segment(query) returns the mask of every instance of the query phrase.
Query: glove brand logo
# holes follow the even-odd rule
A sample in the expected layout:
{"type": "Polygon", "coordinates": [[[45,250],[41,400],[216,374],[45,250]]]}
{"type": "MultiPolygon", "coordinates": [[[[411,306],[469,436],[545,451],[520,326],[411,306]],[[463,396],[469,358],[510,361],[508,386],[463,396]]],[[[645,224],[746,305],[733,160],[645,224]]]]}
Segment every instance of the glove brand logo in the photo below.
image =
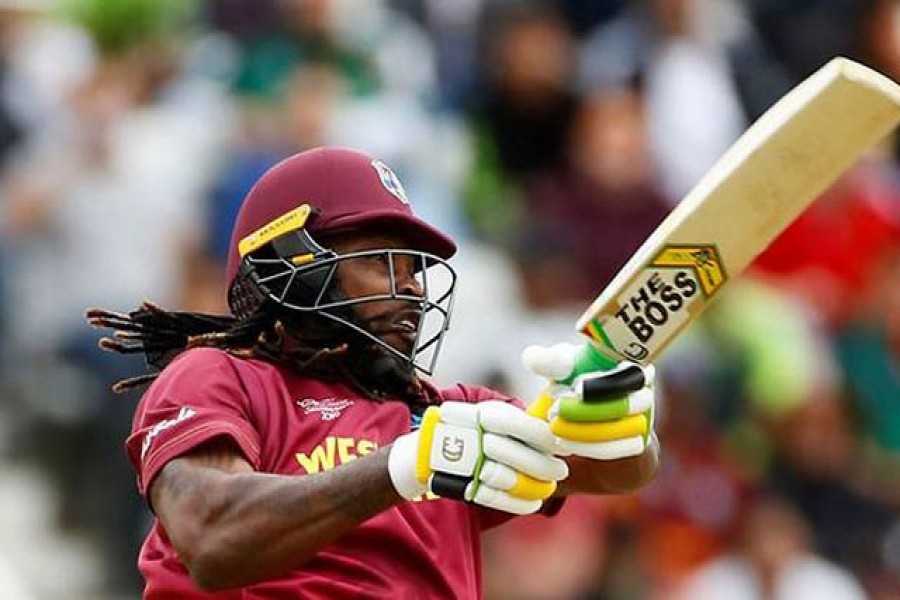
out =
{"type": "Polygon", "coordinates": [[[465,444],[463,439],[459,437],[455,437],[451,438],[445,438],[442,442],[441,453],[444,459],[450,462],[457,462],[463,458],[465,448],[465,444]]]}
{"type": "Polygon", "coordinates": [[[352,401],[345,399],[339,400],[335,398],[326,398],[319,400],[311,398],[306,398],[296,401],[297,406],[303,409],[304,414],[308,415],[318,413],[323,421],[332,421],[338,418],[346,408],[353,405],[352,401]]]}

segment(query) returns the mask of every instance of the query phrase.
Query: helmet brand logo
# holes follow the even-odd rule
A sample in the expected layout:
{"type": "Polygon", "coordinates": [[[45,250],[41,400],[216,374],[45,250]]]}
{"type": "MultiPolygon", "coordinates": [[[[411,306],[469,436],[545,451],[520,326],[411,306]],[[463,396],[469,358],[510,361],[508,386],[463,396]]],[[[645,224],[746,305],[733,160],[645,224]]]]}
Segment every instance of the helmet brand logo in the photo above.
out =
{"type": "Polygon", "coordinates": [[[388,191],[404,204],[408,205],[409,201],[407,197],[404,189],[399,179],[392,169],[386,165],[382,160],[374,159],[371,164],[378,174],[382,184],[388,191]]]}

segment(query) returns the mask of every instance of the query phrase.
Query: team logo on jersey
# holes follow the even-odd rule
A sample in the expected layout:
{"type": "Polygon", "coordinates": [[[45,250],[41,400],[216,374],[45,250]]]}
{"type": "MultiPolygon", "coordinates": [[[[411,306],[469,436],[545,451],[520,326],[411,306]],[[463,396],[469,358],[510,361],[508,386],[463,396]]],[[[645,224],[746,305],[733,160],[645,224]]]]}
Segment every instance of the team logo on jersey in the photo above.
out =
{"type": "Polygon", "coordinates": [[[405,191],[399,179],[392,169],[386,165],[382,160],[374,159],[371,164],[378,174],[382,185],[393,195],[404,204],[410,204],[405,191]]]}
{"type": "Polygon", "coordinates": [[[310,398],[306,398],[296,401],[297,406],[301,408],[306,415],[315,414],[319,414],[322,421],[332,421],[338,418],[346,408],[353,405],[352,401],[345,399],[340,400],[333,398],[316,399],[310,398]]]}

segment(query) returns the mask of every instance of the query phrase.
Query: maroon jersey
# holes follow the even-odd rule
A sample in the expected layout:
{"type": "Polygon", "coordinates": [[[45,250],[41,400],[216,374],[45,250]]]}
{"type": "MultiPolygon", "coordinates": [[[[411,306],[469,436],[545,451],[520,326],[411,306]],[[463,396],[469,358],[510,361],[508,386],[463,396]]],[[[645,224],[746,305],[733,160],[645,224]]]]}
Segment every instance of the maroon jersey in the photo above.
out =
{"type": "MultiPolygon", "coordinates": [[[[258,472],[301,476],[332,469],[393,442],[398,436],[411,430],[414,417],[402,401],[375,401],[362,397],[350,387],[309,379],[264,361],[236,358],[218,349],[200,348],[185,352],[166,368],[143,397],[137,409],[127,448],[142,494],[167,462],[211,439],[226,435],[258,472]]],[[[445,499],[425,497],[418,501],[402,503],[364,522],[299,568],[279,579],[231,591],[208,594],[195,587],[160,524],[156,521],[141,551],[138,565],[147,583],[143,597],[148,600],[252,599],[479,598],[481,594],[480,531],[508,519],[508,515],[445,499]]],[[[442,400],[473,402],[503,397],[489,389],[460,385],[432,392],[442,400]]]]}

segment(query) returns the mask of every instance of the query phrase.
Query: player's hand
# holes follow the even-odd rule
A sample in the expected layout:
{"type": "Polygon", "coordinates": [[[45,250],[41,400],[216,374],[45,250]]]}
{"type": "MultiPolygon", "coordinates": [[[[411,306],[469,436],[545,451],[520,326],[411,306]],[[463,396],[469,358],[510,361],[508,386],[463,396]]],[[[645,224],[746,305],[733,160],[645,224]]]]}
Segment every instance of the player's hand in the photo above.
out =
{"type": "Polygon", "coordinates": [[[395,488],[402,497],[412,499],[428,491],[443,497],[463,500],[513,514],[528,514],[539,510],[543,501],[554,493],[558,482],[568,476],[568,468],[565,462],[552,454],[556,441],[546,422],[510,404],[498,400],[476,403],[448,402],[426,409],[419,430],[399,437],[394,443],[389,458],[389,472],[395,488]]]}
{"type": "Polygon", "coordinates": [[[647,448],[652,438],[655,407],[654,367],[624,361],[605,369],[599,367],[586,371],[576,368],[576,356],[583,351],[581,347],[568,344],[559,344],[551,347],[531,346],[522,353],[523,363],[533,373],[550,379],[551,383],[527,411],[549,422],[551,432],[559,438],[557,456],[573,455],[602,460],[612,460],[641,455],[647,448]],[[572,370],[580,371],[572,378],[572,370]]]}

